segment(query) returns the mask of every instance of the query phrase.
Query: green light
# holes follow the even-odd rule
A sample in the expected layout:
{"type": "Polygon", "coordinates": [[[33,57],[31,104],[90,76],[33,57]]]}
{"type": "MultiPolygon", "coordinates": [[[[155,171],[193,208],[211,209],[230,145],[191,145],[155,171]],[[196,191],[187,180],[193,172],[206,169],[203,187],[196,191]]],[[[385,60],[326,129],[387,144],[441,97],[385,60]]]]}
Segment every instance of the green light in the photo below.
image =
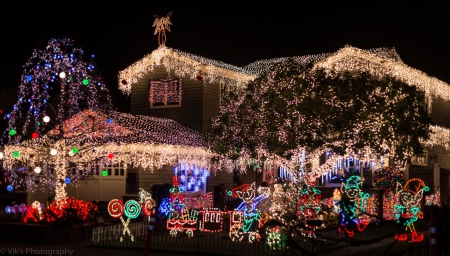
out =
{"type": "Polygon", "coordinates": [[[38,126],[42,125],[41,124],[41,122],[38,122],[38,126]]]}
{"type": "Polygon", "coordinates": [[[78,152],[78,148],[74,147],[72,150],[73,154],[79,153],[78,152]]]}
{"type": "Polygon", "coordinates": [[[13,157],[16,158],[18,158],[20,156],[20,152],[18,151],[14,151],[13,153],[13,157]]]}
{"type": "Polygon", "coordinates": [[[10,135],[13,136],[16,134],[16,131],[13,129],[12,128],[9,132],[10,135]]]}
{"type": "Polygon", "coordinates": [[[103,170],[102,173],[103,176],[108,176],[108,171],[107,170],[103,170]]]}
{"type": "Polygon", "coordinates": [[[82,80],[82,84],[86,86],[89,84],[89,80],[86,78],[82,80]]]}

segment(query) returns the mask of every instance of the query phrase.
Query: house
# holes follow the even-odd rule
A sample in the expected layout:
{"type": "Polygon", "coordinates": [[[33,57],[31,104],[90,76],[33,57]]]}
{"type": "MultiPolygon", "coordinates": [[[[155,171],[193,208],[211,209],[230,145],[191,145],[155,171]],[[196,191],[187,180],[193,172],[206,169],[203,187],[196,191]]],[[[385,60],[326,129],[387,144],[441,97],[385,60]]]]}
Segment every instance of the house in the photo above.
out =
{"type": "MultiPolygon", "coordinates": [[[[212,118],[216,116],[224,99],[228,92],[242,89],[247,83],[269,69],[273,65],[284,61],[288,58],[280,58],[256,61],[244,67],[238,67],[184,52],[164,46],[162,46],[119,73],[119,87],[124,94],[131,95],[131,114],[168,118],[172,119],[199,132],[205,133],[210,125],[212,118]]],[[[427,105],[434,123],[432,130],[436,132],[428,141],[424,142],[425,150],[423,155],[414,157],[407,166],[404,175],[406,179],[415,177],[424,180],[435,193],[440,188],[441,200],[445,202],[450,201],[450,116],[446,113],[450,113],[450,85],[436,78],[431,77],[420,71],[406,65],[394,49],[381,48],[364,50],[349,46],[346,46],[333,53],[305,56],[291,57],[300,64],[308,64],[313,63],[316,68],[322,68],[342,72],[368,72],[375,77],[392,76],[410,85],[414,85],[425,92],[427,100],[427,105]]],[[[272,166],[272,170],[265,170],[259,173],[248,172],[245,176],[241,177],[244,183],[249,183],[253,181],[261,182],[265,180],[270,171],[275,175],[289,175],[272,166]]],[[[233,184],[231,174],[216,173],[224,176],[213,181],[210,176],[207,189],[211,192],[211,184],[220,183],[233,184]]],[[[151,177],[140,170],[140,182],[167,182],[162,176],[159,180],[151,177]]],[[[334,186],[326,180],[322,184],[328,186],[334,186]]]]}

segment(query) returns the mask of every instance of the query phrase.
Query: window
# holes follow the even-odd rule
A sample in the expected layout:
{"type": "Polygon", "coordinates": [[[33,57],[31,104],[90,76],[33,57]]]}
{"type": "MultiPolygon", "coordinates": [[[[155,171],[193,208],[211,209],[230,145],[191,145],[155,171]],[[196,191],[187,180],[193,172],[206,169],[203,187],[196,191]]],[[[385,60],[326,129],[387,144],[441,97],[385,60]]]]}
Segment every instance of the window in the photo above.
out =
{"type": "Polygon", "coordinates": [[[203,195],[206,191],[207,178],[210,176],[209,170],[200,168],[194,165],[180,163],[179,165],[175,166],[174,171],[175,175],[179,181],[179,184],[183,191],[190,192],[196,192],[202,190],[203,195]]]}
{"type": "Polygon", "coordinates": [[[176,107],[181,106],[181,97],[182,93],[181,84],[181,79],[175,79],[171,80],[167,79],[156,81],[150,81],[149,88],[149,94],[150,108],[176,107]]]}
{"type": "Polygon", "coordinates": [[[231,93],[238,93],[242,91],[240,87],[239,89],[236,84],[233,84],[229,83],[227,84],[221,84],[220,87],[220,106],[223,106],[224,102],[229,99],[230,92],[231,93]]]}
{"type": "Polygon", "coordinates": [[[415,155],[412,157],[411,158],[411,165],[415,165],[428,166],[428,151],[424,150],[422,154],[415,155]]]}

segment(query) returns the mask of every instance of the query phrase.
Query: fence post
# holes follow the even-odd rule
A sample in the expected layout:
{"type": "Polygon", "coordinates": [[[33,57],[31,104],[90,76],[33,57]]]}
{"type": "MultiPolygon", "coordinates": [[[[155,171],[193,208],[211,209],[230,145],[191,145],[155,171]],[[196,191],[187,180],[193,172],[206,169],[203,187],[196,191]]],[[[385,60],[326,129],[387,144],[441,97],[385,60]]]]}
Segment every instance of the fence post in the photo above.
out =
{"type": "Polygon", "coordinates": [[[150,218],[149,224],[147,230],[147,235],[145,247],[144,256],[148,256],[150,251],[152,235],[154,228],[155,223],[155,219],[154,215],[155,215],[153,210],[153,214],[152,214],[149,216],[150,218]]]}

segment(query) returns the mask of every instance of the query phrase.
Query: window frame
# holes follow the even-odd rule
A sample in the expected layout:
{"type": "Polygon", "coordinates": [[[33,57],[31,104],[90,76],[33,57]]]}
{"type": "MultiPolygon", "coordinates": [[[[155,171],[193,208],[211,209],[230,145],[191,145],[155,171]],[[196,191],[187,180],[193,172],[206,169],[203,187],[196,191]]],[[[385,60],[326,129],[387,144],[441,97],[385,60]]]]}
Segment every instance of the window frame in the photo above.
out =
{"type": "Polygon", "coordinates": [[[150,107],[150,109],[167,108],[181,107],[182,95],[182,80],[181,78],[177,78],[173,79],[165,78],[166,79],[155,80],[151,79],[149,82],[148,87],[150,107]],[[164,89],[164,100],[163,104],[159,103],[156,106],[153,99],[154,97],[154,88],[156,88],[152,85],[155,83],[164,84],[165,88],[164,89]],[[177,93],[179,98],[179,102],[174,104],[168,103],[167,100],[170,95],[172,95],[169,89],[169,85],[173,82],[175,82],[177,87],[177,93]]]}

